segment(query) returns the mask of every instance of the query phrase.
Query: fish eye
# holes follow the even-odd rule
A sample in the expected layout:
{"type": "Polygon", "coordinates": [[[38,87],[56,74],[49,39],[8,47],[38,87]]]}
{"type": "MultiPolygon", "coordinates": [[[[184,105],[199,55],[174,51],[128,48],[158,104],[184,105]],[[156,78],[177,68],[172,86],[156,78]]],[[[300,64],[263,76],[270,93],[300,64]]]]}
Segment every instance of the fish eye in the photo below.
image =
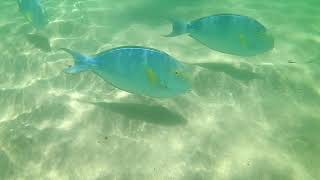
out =
{"type": "Polygon", "coordinates": [[[174,72],[176,73],[174,74],[179,75],[179,72],[177,71],[174,72]]]}

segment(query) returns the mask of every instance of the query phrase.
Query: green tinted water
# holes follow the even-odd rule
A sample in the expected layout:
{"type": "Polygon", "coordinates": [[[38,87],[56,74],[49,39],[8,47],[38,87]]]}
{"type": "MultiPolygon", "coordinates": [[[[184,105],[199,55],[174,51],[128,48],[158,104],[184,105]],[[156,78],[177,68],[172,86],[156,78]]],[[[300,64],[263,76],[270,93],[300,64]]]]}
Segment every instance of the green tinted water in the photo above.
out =
{"type": "Polygon", "coordinates": [[[315,180],[320,178],[320,142],[319,138],[320,126],[320,68],[319,63],[320,25],[319,2],[315,0],[297,1],[274,0],[268,1],[244,0],[200,0],[196,1],[142,0],[130,0],[114,1],[110,0],[72,1],[43,1],[48,12],[50,23],[42,33],[49,38],[53,48],[52,52],[44,52],[33,46],[35,42],[27,39],[26,34],[34,31],[32,27],[18,11],[16,1],[0,1],[0,48],[1,52],[0,73],[0,179],[111,179],[123,180],[128,179],[147,180],[151,179],[198,180],[216,179],[223,180],[315,180]],[[67,75],[61,71],[73,62],[69,55],[53,50],[59,47],[68,47],[87,54],[91,54],[122,45],[142,45],[162,50],[182,61],[192,63],[211,63],[210,70],[200,69],[194,76],[194,88],[191,93],[171,99],[160,100],[142,97],[126,93],[115,88],[91,73],[83,73],[76,75],[67,75]],[[170,25],[164,18],[169,17],[178,17],[190,20],[217,13],[233,13],[245,15],[255,18],[267,27],[273,34],[276,42],[274,50],[265,54],[250,58],[242,58],[213,51],[187,36],[167,38],[161,36],[170,32],[170,25]],[[298,63],[287,63],[293,61],[298,63]]]}

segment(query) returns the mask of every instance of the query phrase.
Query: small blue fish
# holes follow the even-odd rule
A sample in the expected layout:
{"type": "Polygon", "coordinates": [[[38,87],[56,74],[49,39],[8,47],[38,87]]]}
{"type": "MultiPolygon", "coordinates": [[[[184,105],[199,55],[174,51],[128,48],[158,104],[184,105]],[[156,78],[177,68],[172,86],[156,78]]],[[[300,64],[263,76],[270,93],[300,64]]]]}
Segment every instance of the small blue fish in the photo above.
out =
{"type": "Polygon", "coordinates": [[[35,28],[40,29],[44,27],[48,24],[48,18],[45,10],[41,3],[41,0],[17,0],[21,13],[27,18],[27,20],[31,22],[35,28]]]}
{"type": "Polygon", "coordinates": [[[260,54],[270,50],[274,48],[274,42],[273,37],[269,34],[264,26],[254,19],[249,17],[245,16],[230,14],[218,14],[194,20],[189,23],[177,20],[173,20],[173,29],[172,33],[165,36],[172,37],[187,33],[193,38],[199,41],[203,44],[212,49],[218,51],[225,53],[241,56],[252,56],[260,54]]]}
{"type": "Polygon", "coordinates": [[[164,52],[154,49],[136,46],[126,46],[112,49],[102,52],[92,57],[86,56],[74,51],[65,48],[61,48],[73,56],[75,63],[73,67],[65,69],[65,73],[77,73],[85,71],[91,71],[98,75],[106,81],[118,88],[125,91],[136,94],[153,97],[161,97],[163,98],[176,96],[188,92],[191,88],[190,79],[188,78],[188,74],[192,69],[187,65],[178,61],[164,52]]]}

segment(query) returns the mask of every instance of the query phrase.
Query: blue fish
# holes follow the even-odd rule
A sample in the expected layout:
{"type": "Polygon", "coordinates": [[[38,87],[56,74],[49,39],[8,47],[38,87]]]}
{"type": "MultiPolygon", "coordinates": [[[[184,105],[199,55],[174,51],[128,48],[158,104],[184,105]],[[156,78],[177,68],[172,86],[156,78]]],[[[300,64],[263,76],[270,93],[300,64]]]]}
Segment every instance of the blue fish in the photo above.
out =
{"type": "Polygon", "coordinates": [[[174,58],[164,52],[154,49],[136,46],[125,46],[108,50],[100,53],[92,57],[87,56],[66,48],[60,48],[73,56],[75,62],[73,66],[66,69],[64,71],[71,74],[78,73],[85,71],[92,71],[103,79],[119,89],[132,93],[145,96],[164,98],[176,96],[187,92],[191,90],[190,79],[188,75],[191,70],[190,66],[178,61],[174,58]]]}
{"type": "Polygon", "coordinates": [[[41,0],[17,0],[21,13],[27,18],[27,20],[31,22],[35,28],[40,29],[45,27],[48,23],[48,19],[47,14],[42,4],[41,5],[41,0]]]}
{"type": "Polygon", "coordinates": [[[264,26],[254,19],[246,16],[231,14],[219,14],[202,18],[189,22],[184,22],[180,20],[172,20],[173,24],[173,29],[172,33],[165,36],[172,37],[187,33],[190,36],[210,48],[214,50],[229,54],[241,56],[254,56],[266,52],[274,48],[274,42],[273,37],[269,34],[264,26]]]}

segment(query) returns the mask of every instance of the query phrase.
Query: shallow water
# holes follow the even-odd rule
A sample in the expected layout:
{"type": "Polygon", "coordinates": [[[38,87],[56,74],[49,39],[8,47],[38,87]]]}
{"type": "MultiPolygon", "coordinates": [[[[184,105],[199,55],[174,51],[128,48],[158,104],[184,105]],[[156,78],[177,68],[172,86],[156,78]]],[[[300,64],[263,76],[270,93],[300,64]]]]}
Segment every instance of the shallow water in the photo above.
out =
{"type": "Polygon", "coordinates": [[[28,39],[27,34],[34,32],[33,28],[18,11],[16,1],[0,1],[0,48],[2,57],[0,63],[0,179],[118,179],[122,180],[129,179],[147,180],[151,179],[198,180],[216,179],[223,180],[307,180],[320,179],[320,142],[319,138],[320,126],[320,68],[320,25],[319,2],[315,0],[297,1],[274,0],[261,2],[254,0],[188,0],[180,1],[158,0],[124,0],[120,1],[104,0],[43,1],[49,15],[50,23],[41,33],[48,37],[52,45],[52,51],[47,52],[34,46],[36,40],[28,39]],[[199,67],[194,75],[194,87],[192,92],[175,98],[167,99],[155,99],[129,94],[115,88],[92,73],[85,73],[70,75],[63,73],[63,69],[73,63],[70,55],[54,50],[61,47],[68,47],[87,54],[94,54],[104,50],[124,45],[142,45],[162,50],[184,62],[193,63],[203,63],[204,68],[199,67]],[[276,43],[273,51],[255,57],[243,58],[213,51],[187,36],[167,38],[160,35],[169,34],[171,26],[165,19],[171,17],[178,17],[190,20],[217,13],[233,13],[251,16],[264,24],[273,35],[276,43]]]}

